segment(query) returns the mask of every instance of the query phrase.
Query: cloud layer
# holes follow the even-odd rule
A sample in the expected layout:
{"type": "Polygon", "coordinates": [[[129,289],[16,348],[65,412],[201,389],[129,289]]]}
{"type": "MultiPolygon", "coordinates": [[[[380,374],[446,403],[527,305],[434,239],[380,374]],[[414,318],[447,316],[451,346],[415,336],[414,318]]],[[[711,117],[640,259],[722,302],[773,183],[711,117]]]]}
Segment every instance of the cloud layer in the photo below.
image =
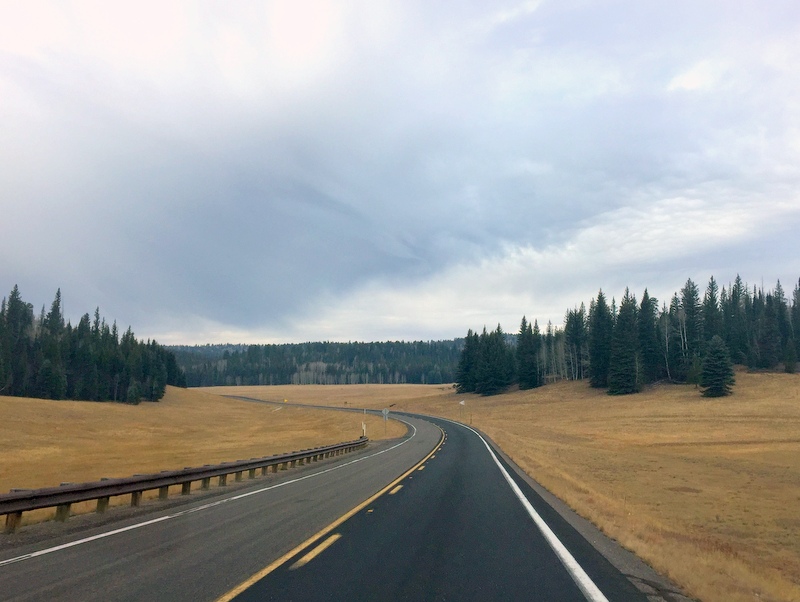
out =
{"type": "Polygon", "coordinates": [[[468,329],[499,322],[513,331],[522,315],[559,323],[565,309],[590,298],[601,287],[612,295],[646,286],[663,301],[690,276],[702,284],[712,273],[724,283],[740,271],[744,279],[791,282],[800,274],[800,200],[797,195],[800,172],[800,10],[795,3],[740,3],[721,14],[717,2],[679,2],[655,7],[627,1],[604,6],[577,2],[317,2],[139,4],[126,8],[100,2],[8,4],[0,24],[0,282],[19,284],[25,298],[47,304],[61,286],[68,315],[100,307],[103,314],[164,342],[426,339],[459,337],[468,329]]]}

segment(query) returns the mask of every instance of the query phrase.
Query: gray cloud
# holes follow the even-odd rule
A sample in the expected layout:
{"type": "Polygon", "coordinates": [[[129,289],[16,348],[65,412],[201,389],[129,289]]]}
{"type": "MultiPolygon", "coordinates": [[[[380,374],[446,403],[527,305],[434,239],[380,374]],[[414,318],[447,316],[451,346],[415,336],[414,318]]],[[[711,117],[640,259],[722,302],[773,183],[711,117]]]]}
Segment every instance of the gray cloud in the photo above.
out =
{"type": "Polygon", "coordinates": [[[603,6],[560,2],[434,3],[319,3],[303,6],[281,3],[143,5],[135,10],[75,4],[69,12],[57,3],[16,7],[0,25],[0,254],[0,281],[19,284],[25,298],[48,303],[59,285],[72,311],[100,310],[142,334],[172,341],[421,338],[458,336],[476,320],[518,320],[523,313],[559,321],[563,310],[604,289],[647,286],[663,298],[689,276],[703,280],[712,273],[724,282],[740,270],[745,278],[796,279],[800,246],[792,230],[800,224],[798,98],[798,11],[794,3],[740,3],[721,14],[717,3],[682,2],[655,6],[626,1],[603,6]]]}

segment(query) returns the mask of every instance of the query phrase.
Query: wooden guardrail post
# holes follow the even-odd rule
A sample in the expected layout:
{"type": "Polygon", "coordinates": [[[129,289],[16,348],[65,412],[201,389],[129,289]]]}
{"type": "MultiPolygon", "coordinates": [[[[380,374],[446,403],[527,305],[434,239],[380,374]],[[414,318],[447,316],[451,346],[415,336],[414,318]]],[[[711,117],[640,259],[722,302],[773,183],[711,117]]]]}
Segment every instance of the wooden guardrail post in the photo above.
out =
{"type": "Polygon", "coordinates": [[[71,504],[67,503],[65,504],[61,504],[56,507],[56,511],[55,520],[61,522],[65,522],[69,517],[71,504]]]}
{"type": "Polygon", "coordinates": [[[191,492],[191,481],[187,482],[185,482],[181,484],[181,495],[189,495],[191,492]]]}
{"type": "Polygon", "coordinates": [[[131,497],[131,507],[136,507],[140,506],[142,497],[142,491],[135,491],[137,492],[132,492],[131,497]]]}
{"type": "Polygon", "coordinates": [[[251,479],[255,479],[256,475],[256,470],[258,469],[253,468],[248,471],[248,478],[251,479]]]}
{"type": "Polygon", "coordinates": [[[203,478],[201,481],[201,489],[204,490],[208,490],[210,487],[210,478],[203,478]]]}
{"type": "Polygon", "coordinates": [[[108,509],[110,497],[106,496],[105,497],[101,497],[97,499],[96,512],[99,513],[104,513],[108,509]]]}
{"type": "Polygon", "coordinates": [[[21,523],[22,515],[22,511],[18,512],[13,512],[6,515],[5,529],[5,533],[10,534],[15,532],[21,523]]]}
{"type": "Polygon", "coordinates": [[[239,471],[235,473],[235,482],[240,482],[242,481],[243,471],[239,471]]]}
{"type": "Polygon", "coordinates": [[[218,486],[223,487],[221,486],[226,486],[227,482],[227,474],[223,474],[218,477],[218,486]]]}
{"type": "Polygon", "coordinates": [[[169,491],[169,486],[163,486],[158,489],[159,493],[158,495],[160,500],[164,500],[168,499],[169,491]]]}

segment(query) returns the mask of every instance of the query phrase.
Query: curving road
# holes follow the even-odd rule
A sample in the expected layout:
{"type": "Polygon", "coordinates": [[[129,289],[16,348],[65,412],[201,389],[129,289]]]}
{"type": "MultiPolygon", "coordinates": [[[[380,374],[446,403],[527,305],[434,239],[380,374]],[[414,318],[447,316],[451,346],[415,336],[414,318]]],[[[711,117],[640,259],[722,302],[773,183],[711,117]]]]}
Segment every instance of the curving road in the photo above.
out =
{"type": "Polygon", "coordinates": [[[632,584],[531,489],[471,428],[441,419],[404,416],[411,427],[406,439],[371,445],[366,451],[295,470],[237,489],[195,499],[177,498],[164,506],[155,504],[131,517],[122,511],[70,520],[82,530],[38,543],[24,543],[26,537],[6,536],[0,541],[0,600],[206,600],[211,601],[318,600],[647,600],[632,584]]]}

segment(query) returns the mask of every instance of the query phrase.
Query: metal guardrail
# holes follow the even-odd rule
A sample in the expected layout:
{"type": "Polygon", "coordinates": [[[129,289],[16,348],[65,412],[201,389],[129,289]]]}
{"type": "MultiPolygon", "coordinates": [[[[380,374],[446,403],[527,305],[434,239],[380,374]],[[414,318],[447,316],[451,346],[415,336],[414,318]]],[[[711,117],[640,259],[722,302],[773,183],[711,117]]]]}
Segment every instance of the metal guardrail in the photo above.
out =
{"type": "Polygon", "coordinates": [[[242,481],[244,471],[248,473],[249,480],[255,478],[258,470],[265,476],[270,469],[274,472],[352,451],[367,445],[368,437],[362,437],[357,440],[267,457],[218,464],[123,478],[108,479],[87,483],[65,483],[58,487],[24,490],[13,490],[7,494],[0,494],[0,515],[6,514],[5,533],[14,533],[20,525],[23,512],[50,507],[56,507],[56,521],[66,521],[70,514],[70,506],[74,503],[97,500],[96,512],[103,513],[108,507],[110,497],[131,494],[131,506],[140,506],[143,491],[159,490],[159,499],[167,499],[170,486],[181,485],[181,495],[188,495],[191,491],[191,483],[201,481],[201,489],[210,489],[211,478],[219,478],[218,485],[225,486],[229,475],[234,474],[236,481],[242,481]]]}

